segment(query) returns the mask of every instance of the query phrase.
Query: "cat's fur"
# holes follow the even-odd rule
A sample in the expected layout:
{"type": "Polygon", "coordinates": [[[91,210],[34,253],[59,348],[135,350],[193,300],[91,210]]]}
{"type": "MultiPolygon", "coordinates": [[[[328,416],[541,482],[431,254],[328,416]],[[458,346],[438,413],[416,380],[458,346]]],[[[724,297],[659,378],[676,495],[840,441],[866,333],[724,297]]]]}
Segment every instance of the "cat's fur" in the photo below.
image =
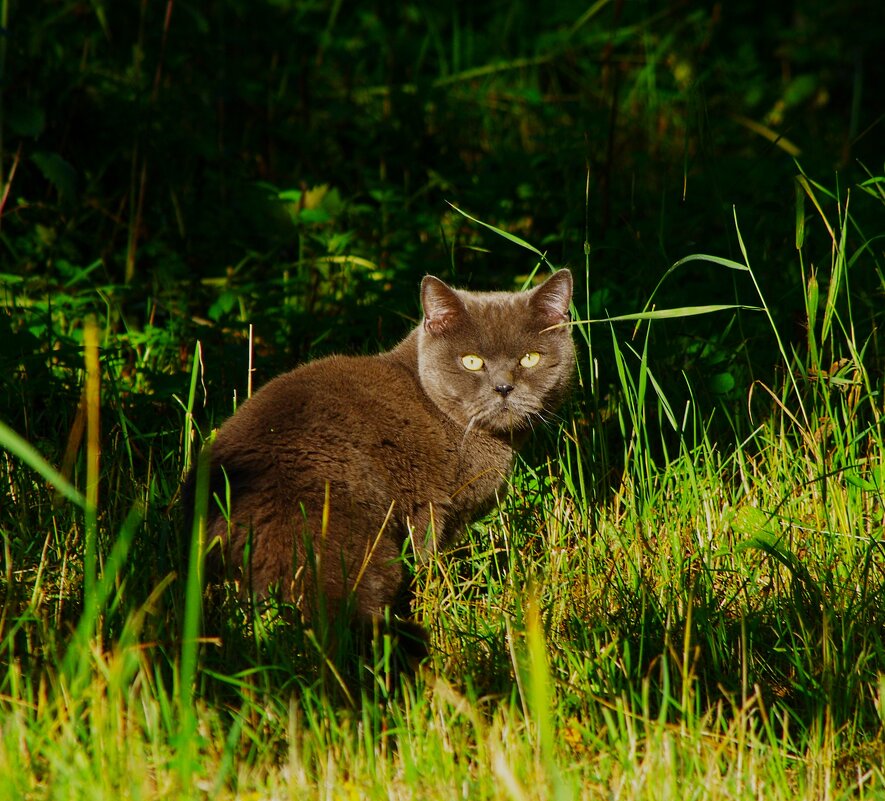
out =
{"type": "Polygon", "coordinates": [[[388,608],[402,615],[408,614],[408,587],[401,557],[405,548],[421,557],[448,544],[466,523],[490,510],[504,487],[516,450],[536,423],[547,419],[561,403],[573,373],[574,351],[567,319],[572,290],[571,273],[561,269],[542,285],[525,293],[455,291],[431,275],[423,280],[421,290],[424,319],[396,348],[374,356],[334,356],[310,362],[269,382],[222,426],[211,449],[210,494],[206,543],[219,542],[224,561],[242,588],[262,594],[276,584],[311,617],[320,598],[327,615],[337,615],[348,598],[360,619],[377,618],[388,608]],[[483,368],[471,372],[461,361],[466,354],[483,358],[483,368]],[[519,363],[524,354],[539,354],[538,365],[526,368],[519,363]],[[230,510],[218,509],[229,496],[230,510]]]}

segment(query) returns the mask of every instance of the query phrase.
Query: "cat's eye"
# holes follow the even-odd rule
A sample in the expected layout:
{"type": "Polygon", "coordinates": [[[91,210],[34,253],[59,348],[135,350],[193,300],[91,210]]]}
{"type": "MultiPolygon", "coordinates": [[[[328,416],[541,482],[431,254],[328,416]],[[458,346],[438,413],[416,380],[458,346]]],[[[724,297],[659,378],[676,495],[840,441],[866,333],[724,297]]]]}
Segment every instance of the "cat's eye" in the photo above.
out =
{"type": "Polygon", "coordinates": [[[521,366],[525,368],[531,368],[537,365],[540,360],[540,354],[537,352],[529,352],[524,354],[520,361],[521,366]]]}
{"type": "Polygon", "coordinates": [[[484,362],[482,358],[474,354],[469,354],[462,356],[461,361],[463,365],[467,370],[474,371],[479,371],[484,366],[484,362]]]}

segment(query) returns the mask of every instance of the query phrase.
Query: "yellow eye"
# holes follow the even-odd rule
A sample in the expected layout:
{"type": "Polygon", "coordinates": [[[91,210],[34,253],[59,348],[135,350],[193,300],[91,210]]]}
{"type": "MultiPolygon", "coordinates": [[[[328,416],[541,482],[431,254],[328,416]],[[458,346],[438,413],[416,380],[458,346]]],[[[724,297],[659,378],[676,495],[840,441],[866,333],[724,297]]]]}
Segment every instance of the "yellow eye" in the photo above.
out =
{"type": "Polygon", "coordinates": [[[520,360],[521,365],[526,368],[530,368],[535,366],[539,363],[540,359],[540,354],[537,352],[529,352],[524,355],[520,360]]]}
{"type": "Polygon", "coordinates": [[[471,371],[479,371],[484,366],[484,362],[482,358],[473,354],[469,354],[462,356],[461,361],[465,368],[471,371]]]}

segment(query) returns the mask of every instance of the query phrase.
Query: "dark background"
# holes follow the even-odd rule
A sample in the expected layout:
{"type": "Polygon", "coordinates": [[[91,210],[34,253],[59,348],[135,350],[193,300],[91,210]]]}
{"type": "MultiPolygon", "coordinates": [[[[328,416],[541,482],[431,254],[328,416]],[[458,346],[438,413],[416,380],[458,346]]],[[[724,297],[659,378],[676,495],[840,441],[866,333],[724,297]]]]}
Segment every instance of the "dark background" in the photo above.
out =
{"type": "MultiPolygon", "coordinates": [[[[110,402],[142,402],[165,415],[184,386],[196,340],[202,341],[213,402],[229,411],[231,391],[245,392],[248,324],[254,324],[256,384],[302,359],[331,350],[370,351],[398,340],[418,317],[417,284],[425,272],[474,288],[517,288],[537,263],[533,255],[456,214],[445,201],[525,239],[577,274],[577,313],[591,318],[641,311],[667,267],[682,256],[704,252],[741,261],[735,215],[757,280],[787,345],[803,353],[806,275],[816,269],[824,292],[834,246],[820,215],[794,178],[805,172],[832,227],[839,225],[850,192],[852,247],[868,259],[839,300],[872,339],[869,364],[880,361],[874,318],[882,313],[882,202],[856,185],[883,172],[885,93],[885,16],[876,2],[555,2],[289,2],[278,0],[28,3],[3,3],[8,18],[2,46],[2,216],[0,222],[2,377],[9,404],[2,414],[21,432],[58,453],[59,409],[73,409],[79,396],[82,320],[94,313],[103,327],[104,357],[118,383],[110,402]],[[807,221],[801,259],[796,248],[797,218],[807,221]]],[[[661,380],[683,393],[687,374],[701,404],[742,408],[752,379],[776,380],[778,353],[766,318],[741,311],[654,324],[648,354],[661,380]]],[[[694,262],[673,274],[654,298],[657,308],[718,303],[760,304],[749,275],[694,262]]],[[[608,355],[601,347],[601,396],[616,383],[608,355]]]]}

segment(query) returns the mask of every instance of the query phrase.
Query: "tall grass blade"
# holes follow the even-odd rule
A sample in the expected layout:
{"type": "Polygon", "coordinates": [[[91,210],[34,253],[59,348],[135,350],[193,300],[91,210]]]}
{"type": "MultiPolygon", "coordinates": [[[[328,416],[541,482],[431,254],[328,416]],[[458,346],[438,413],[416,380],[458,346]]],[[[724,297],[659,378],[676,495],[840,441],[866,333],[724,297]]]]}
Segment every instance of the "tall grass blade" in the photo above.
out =
{"type": "Polygon", "coordinates": [[[760,286],[753,271],[750,267],[747,250],[740,231],[736,208],[733,208],[733,217],[739,246],[749,273],[776,341],[785,368],[796,397],[804,423],[808,424],[809,418],[805,406],[794,372],[791,368],[791,361],[787,353],[773,316],[764,297],[760,286]]]}
{"type": "Polygon", "coordinates": [[[185,606],[181,640],[178,696],[177,700],[179,725],[177,748],[177,761],[179,777],[183,788],[190,788],[192,775],[196,769],[195,738],[197,719],[194,703],[194,688],[197,670],[202,613],[203,565],[209,495],[209,482],[211,451],[211,440],[207,440],[200,452],[196,468],[193,517],[185,590],[185,606]]]}
{"type": "Polygon", "coordinates": [[[799,185],[805,193],[811,200],[826,228],[830,236],[831,240],[835,243],[836,239],[835,233],[820,204],[812,188],[811,184],[806,176],[800,174],[796,179],[799,185]]]}
{"type": "Polygon", "coordinates": [[[821,333],[821,342],[824,343],[827,339],[836,309],[836,303],[845,273],[845,247],[848,224],[848,207],[850,200],[850,194],[845,205],[844,220],[842,224],[838,242],[833,238],[833,267],[830,278],[825,305],[821,333]]]}
{"type": "Polygon", "coordinates": [[[511,242],[537,255],[544,263],[549,264],[544,253],[543,253],[525,240],[515,235],[476,218],[461,209],[450,202],[446,201],[451,208],[469,220],[484,227],[511,242]]]}
{"type": "Polygon", "coordinates": [[[0,446],[15,456],[44,478],[61,495],[81,508],[86,508],[86,498],[68,481],[56,469],[52,467],[34,447],[5,423],[0,420],[0,446]]]}
{"type": "Polygon", "coordinates": [[[556,756],[554,723],[551,712],[555,704],[555,700],[547,658],[547,648],[536,596],[530,596],[526,611],[526,624],[528,707],[535,725],[537,741],[541,766],[552,791],[551,797],[557,801],[564,801],[573,797],[571,790],[564,780],[558,766],[556,756]]]}
{"type": "Polygon", "coordinates": [[[699,306],[681,307],[668,309],[654,310],[595,319],[572,321],[564,325],[576,325],[619,322],[624,321],[634,321],[683,318],[731,310],[764,311],[764,308],[739,304],[711,304],[699,306]]]}
{"type": "Polygon", "coordinates": [[[88,607],[94,603],[91,597],[95,590],[97,567],[98,505],[100,445],[100,373],[98,331],[94,320],[88,320],[85,325],[84,336],[86,371],[87,447],[85,525],[84,572],[84,606],[88,607]]]}
{"type": "Polygon", "coordinates": [[[805,240],[805,193],[804,188],[801,183],[797,180],[795,184],[796,207],[795,210],[795,246],[797,251],[801,251],[805,240]]]}
{"type": "Polygon", "coordinates": [[[62,672],[68,678],[69,686],[75,693],[85,680],[92,666],[89,654],[89,645],[96,632],[96,625],[115,587],[120,574],[126,562],[133,540],[144,517],[144,510],[140,505],[131,509],[105,562],[104,567],[90,594],[86,597],[83,610],[62,662],[62,672]]]}
{"type": "Polygon", "coordinates": [[[192,365],[187,404],[185,410],[184,451],[183,472],[187,473],[192,465],[192,452],[195,436],[194,408],[196,397],[197,383],[203,370],[202,359],[202,350],[200,341],[197,341],[192,365]]]}
{"type": "Polygon", "coordinates": [[[644,311],[652,307],[655,298],[658,292],[667,279],[676,271],[684,265],[697,261],[712,263],[736,271],[748,271],[748,267],[744,264],[722,257],[705,254],[691,254],[678,260],[667,269],[656,285],[645,304],[644,311]]]}

